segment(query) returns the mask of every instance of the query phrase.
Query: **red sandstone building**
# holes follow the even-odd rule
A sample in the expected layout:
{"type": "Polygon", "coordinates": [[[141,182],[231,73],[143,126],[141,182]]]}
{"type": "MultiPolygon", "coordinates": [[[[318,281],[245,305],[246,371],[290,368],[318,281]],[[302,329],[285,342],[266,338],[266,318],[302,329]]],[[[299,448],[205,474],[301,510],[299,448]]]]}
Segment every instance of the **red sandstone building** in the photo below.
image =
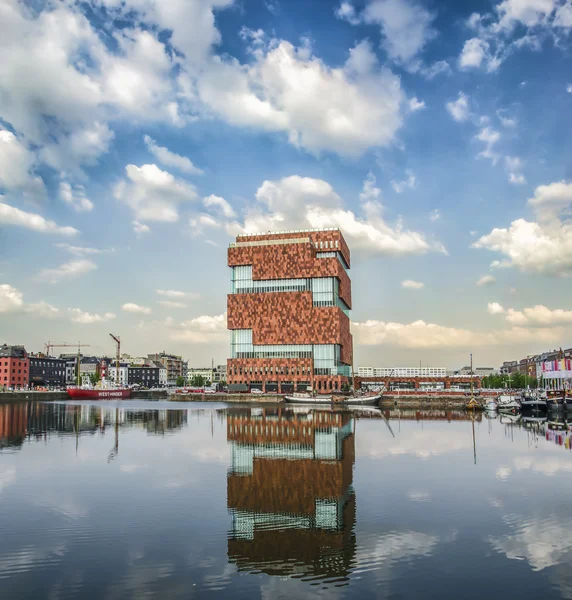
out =
{"type": "Polygon", "coordinates": [[[239,235],[228,249],[228,264],[231,269],[231,292],[228,297],[228,327],[231,331],[231,356],[227,365],[227,380],[231,390],[258,388],[267,391],[286,392],[315,389],[318,393],[341,389],[350,382],[352,359],[352,337],[350,331],[349,311],[351,307],[350,251],[339,229],[287,231],[254,235],[239,235]]]}
{"type": "Polygon", "coordinates": [[[23,346],[12,346],[4,345],[0,347],[0,388],[9,388],[16,389],[28,386],[29,380],[29,358],[23,346]]]}

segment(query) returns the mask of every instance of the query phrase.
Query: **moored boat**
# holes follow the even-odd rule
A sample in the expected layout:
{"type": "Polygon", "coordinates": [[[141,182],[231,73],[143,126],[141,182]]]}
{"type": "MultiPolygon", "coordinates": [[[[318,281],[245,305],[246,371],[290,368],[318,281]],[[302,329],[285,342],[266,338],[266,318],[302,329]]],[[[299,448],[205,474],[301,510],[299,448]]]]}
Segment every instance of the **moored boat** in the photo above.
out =
{"type": "Polygon", "coordinates": [[[374,395],[337,396],[335,396],[332,401],[333,405],[356,406],[376,406],[379,404],[382,394],[378,394],[374,395]]]}
{"type": "Polygon", "coordinates": [[[499,412],[516,412],[520,410],[521,406],[516,397],[511,395],[500,394],[497,398],[497,404],[499,412]]]}
{"type": "Polygon", "coordinates": [[[547,411],[547,405],[546,401],[540,396],[534,393],[530,392],[524,392],[520,400],[520,403],[523,410],[529,409],[535,411],[547,411]]]}
{"type": "Polygon", "coordinates": [[[555,410],[562,409],[566,406],[565,397],[565,391],[547,390],[545,396],[546,404],[549,409],[555,410]]]}
{"type": "Polygon", "coordinates": [[[486,408],[484,409],[490,412],[496,412],[498,408],[498,406],[497,402],[493,399],[488,399],[485,403],[484,407],[486,408]]]}
{"type": "Polygon", "coordinates": [[[316,396],[306,393],[293,393],[284,397],[286,401],[290,403],[301,404],[326,404],[330,405],[332,402],[332,395],[316,395],[316,396]]]}
{"type": "Polygon", "coordinates": [[[68,387],[67,392],[70,398],[78,400],[86,400],[90,399],[99,400],[110,400],[130,398],[132,390],[129,388],[98,388],[76,387],[68,387]]]}

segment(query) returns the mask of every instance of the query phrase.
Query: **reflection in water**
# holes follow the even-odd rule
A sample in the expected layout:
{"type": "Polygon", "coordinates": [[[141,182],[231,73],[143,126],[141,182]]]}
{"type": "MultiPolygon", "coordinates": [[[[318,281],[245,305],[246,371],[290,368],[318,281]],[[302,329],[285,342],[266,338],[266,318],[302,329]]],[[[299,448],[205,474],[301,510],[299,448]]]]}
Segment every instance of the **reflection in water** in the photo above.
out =
{"type": "Polygon", "coordinates": [[[460,588],[464,599],[501,598],[508,592],[518,598],[572,597],[572,519],[570,511],[572,456],[568,449],[569,428],[562,418],[531,422],[518,416],[470,415],[453,411],[364,410],[347,412],[296,407],[221,408],[211,405],[129,401],[129,402],[0,404],[0,598],[59,598],[63,599],[231,597],[236,598],[303,598],[335,595],[341,598],[458,598],[460,588]]]}
{"type": "Polygon", "coordinates": [[[136,410],[130,409],[127,405],[113,406],[103,403],[96,404],[42,403],[29,402],[14,404],[0,404],[0,447],[21,447],[26,439],[36,439],[47,438],[52,434],[67,435],[92,434],[103,432],[108,428],[113,428],[118,430],[122,428],[141,427],[149,433],[162,435],[183,427],[187,422],[187,410],[158,410],[154,409],[136,410]]]}
{"type": "Polygon", "coordinates": [[[227,504],[232,517],[232,527],[228,541],[229,560],[237,564],[240,570],[259,571],[272,575],[287,575],[312,576],[340,582],[348,577],[355,554],[356,542],[353,530],[355,522],[355,495],[352,485],[352,471],[355,458],[354,421],[349,413],[312,410],[300,411],[281,409],[237,409],[227,411],[227,438],[231,447],[231,466],[227,478],[227,504]]]}

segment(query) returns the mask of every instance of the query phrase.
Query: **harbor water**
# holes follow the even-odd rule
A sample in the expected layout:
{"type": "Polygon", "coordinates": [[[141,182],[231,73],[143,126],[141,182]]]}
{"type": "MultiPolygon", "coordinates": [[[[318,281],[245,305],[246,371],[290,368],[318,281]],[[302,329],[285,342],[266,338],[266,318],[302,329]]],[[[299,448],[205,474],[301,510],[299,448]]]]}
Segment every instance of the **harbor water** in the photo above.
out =
{"type": "Polygon", "coordinates": [[[469,415],[461,411],[336,410],[278,405],[243,407],[208,404],[133,401],[129,402],[28,402],[0,405],[0,597],[17,599],[222,598],[479,598],[572,598],[572,451],[565,421],[524,420],[519,416],[469,415]]]}

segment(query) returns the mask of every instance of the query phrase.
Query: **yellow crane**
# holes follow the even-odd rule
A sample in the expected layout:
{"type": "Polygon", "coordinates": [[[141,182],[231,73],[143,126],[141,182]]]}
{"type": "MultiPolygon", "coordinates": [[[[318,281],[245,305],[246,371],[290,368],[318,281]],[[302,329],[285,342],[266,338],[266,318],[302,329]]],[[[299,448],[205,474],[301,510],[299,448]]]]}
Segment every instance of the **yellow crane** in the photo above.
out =
{"type": "Polygon", "coordinates": [[[120,354],[120,337],[110,333],[110,337],[115,341],[116,345],[116,361],[115,382],[117,386],[119,383],[119,376],[120,354]]]}

